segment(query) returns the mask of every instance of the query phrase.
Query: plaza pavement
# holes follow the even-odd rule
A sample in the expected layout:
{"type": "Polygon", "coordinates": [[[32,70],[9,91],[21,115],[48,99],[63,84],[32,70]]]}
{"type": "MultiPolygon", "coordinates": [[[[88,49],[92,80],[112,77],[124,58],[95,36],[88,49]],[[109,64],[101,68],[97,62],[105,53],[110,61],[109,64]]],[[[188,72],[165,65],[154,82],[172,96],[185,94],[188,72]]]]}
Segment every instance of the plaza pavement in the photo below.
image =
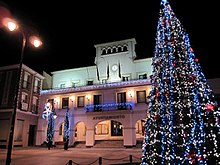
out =
{"type": "MultiPolygon", "coordinates": [[[[11,161],[11,165],[69,165],[69,160],[72,160],[72,165],[115,165],[129,164],[132,157],[132,161],[135,165],[140,164],[141,160],[141,148],[70,148],[67,150],[62,149],[64,148],[60,148],[54,147],[49,150],[44,147],[28,147],[24,148],[13,148],[12,152],[11,161]],[[102,159],[100,164],[100,156],[102,159]]],[[[0,149],[0,165],[5,165],[6,156],[7,154],[7,149],[0,149]]]]}

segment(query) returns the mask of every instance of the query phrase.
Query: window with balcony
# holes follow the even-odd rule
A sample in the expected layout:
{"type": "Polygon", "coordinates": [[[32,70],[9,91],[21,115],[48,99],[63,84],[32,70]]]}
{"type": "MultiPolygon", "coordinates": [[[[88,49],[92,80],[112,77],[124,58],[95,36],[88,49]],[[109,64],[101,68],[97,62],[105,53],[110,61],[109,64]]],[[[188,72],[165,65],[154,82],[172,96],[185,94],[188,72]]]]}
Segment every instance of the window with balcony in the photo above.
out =
{"type": "Polygon", "coordinates": [[[85,105],[85,96],[78,96],[77,103],[77,107],[84,107],[85,105]]]}
{"type": "Polygon", "coordinates": [[[142,91],[137,91],[137,103],[146,103],[146,91],[144,90],[142,91]]]}
{"type": "Polygon", "coordinates": [[[95,95],[93,96],[94,104],[94,111],[102,111],[102,107],[97,105],[101,105],[102,103],[102,95],[95,95]]]}
{"type": "Polygon", "coordinates": [[[22,84],[23,89],[25,89],[29,90],[30,88],[30,74],[28,72],[24,72],[23,86],[22,84]]]}
{"type": "Polygon", "coordinates": [[[65,97],[67,98],[62,98],[62,109],[65,109],[69,107],[69,97],[65,97]]]}
{"type": "Polygon", "coordinates": [[[41,83],[40,85],[40,79],[36,78],[35,77],[34,88],[34,93],[40,93],[40,87],[41,83]]]}
{"type": "Polygon", "coordinates": [[[117,103],[121,103],[122,104],[118,104],[118,108],[119,110],[123,110],[126,109],[126,103],[125,105],[126,101],[126,92],[120,92],[122,93],[117,93],[117,103]]]}

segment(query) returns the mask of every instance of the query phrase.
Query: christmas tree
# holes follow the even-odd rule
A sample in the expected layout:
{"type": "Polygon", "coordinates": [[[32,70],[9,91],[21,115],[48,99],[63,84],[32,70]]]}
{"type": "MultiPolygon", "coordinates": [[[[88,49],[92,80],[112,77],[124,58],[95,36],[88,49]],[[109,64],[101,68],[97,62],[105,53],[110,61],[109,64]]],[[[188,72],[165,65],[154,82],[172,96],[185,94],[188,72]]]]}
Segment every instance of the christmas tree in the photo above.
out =
{"type": "Polygon", "coordinates": [[[189,37],[182,25],[171,8],[170,4],[166,0],[162,0],[160,7],[159,17],[157,29],[155,50],[154,51],[154,56],[152,61],[153,71],[151,82],[152,82],[152,89],[150,93],[149,109],[149,113],[146,119],[145,128],[145,135],[142,147],[142,160],[141,165],[178,165],[182,164],[187,165],[192,164],[207,165],[214,165],[219,163],[220,147],[220,142],[219,111],[214,96],[213,92],[207,82],[198,60],[195,56],[194,52],[190,44],[189,37]]]}
{"type": "Polygon", "coordinates": [[[64,126],[64,149],[67,150],[68,149],[69,137],[69,110],[68,108],[65,115],[64,126]]]}

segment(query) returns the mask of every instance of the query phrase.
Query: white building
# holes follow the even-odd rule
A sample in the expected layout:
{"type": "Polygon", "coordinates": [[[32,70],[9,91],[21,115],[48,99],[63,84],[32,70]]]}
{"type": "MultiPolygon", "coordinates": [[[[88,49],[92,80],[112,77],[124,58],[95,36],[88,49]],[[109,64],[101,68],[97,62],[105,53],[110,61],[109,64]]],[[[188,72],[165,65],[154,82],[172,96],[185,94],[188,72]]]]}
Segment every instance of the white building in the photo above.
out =
{"type": "MultiPolygon", "coordinates": [[[[63,143],[63,131],[65,114],[67,109],[69,109],[70,115],[70,138],[69,145],[73,146],[75,142],[84,141],[87,148],[95,145],[98,140],[123,140],[123,145],[126,147],[130,147],[135,146],[138,138],[143,138],[143,126],[147,111],[148,106],[147,101],[147,97],[151,89],[150,75],[152,74],[152,58],[136,59],[135,46],[136,42],[134,38],[125,40],[95,45],[96,51],[94,66],[63,70],[52,72],[51,81],[52,79],[52,85],[51,89],[43,90],[41,91],[40,102],[40,110],[39,114],[43,113],[45,103],[51,102],[55,110],[58,117],[55,120],[54,144],[63,143]]],[[[36,145],[42,145],[46,139],[47,121],[39,116],[37,130],[36,145]]],[[[50,81],[47,79],[48,75],[47,75],[44,82],[50,81]]]]}

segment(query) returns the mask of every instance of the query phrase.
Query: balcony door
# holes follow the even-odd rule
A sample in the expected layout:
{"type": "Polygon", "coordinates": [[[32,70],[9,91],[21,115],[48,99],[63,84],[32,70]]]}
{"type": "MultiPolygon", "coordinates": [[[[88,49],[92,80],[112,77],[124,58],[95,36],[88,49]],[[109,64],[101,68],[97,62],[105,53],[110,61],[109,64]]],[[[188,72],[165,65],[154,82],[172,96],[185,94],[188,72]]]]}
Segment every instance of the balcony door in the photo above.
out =
{"type": "Polygon", "coordinates": [[[102,106],[97,106],[102,104],[102,96],[100,95],[94,95],[94,99],[93,97],[94,103],[94,111],[102,111],[102,106]]]}
{"type": "Polygon", "coordinates": [[[117,97],[118,109],[121,110],[125,110],[126,108],[126,103],[125,105],[126,101],[126,92],[120,92],[122,93],[117,93],[117,97]]]}

